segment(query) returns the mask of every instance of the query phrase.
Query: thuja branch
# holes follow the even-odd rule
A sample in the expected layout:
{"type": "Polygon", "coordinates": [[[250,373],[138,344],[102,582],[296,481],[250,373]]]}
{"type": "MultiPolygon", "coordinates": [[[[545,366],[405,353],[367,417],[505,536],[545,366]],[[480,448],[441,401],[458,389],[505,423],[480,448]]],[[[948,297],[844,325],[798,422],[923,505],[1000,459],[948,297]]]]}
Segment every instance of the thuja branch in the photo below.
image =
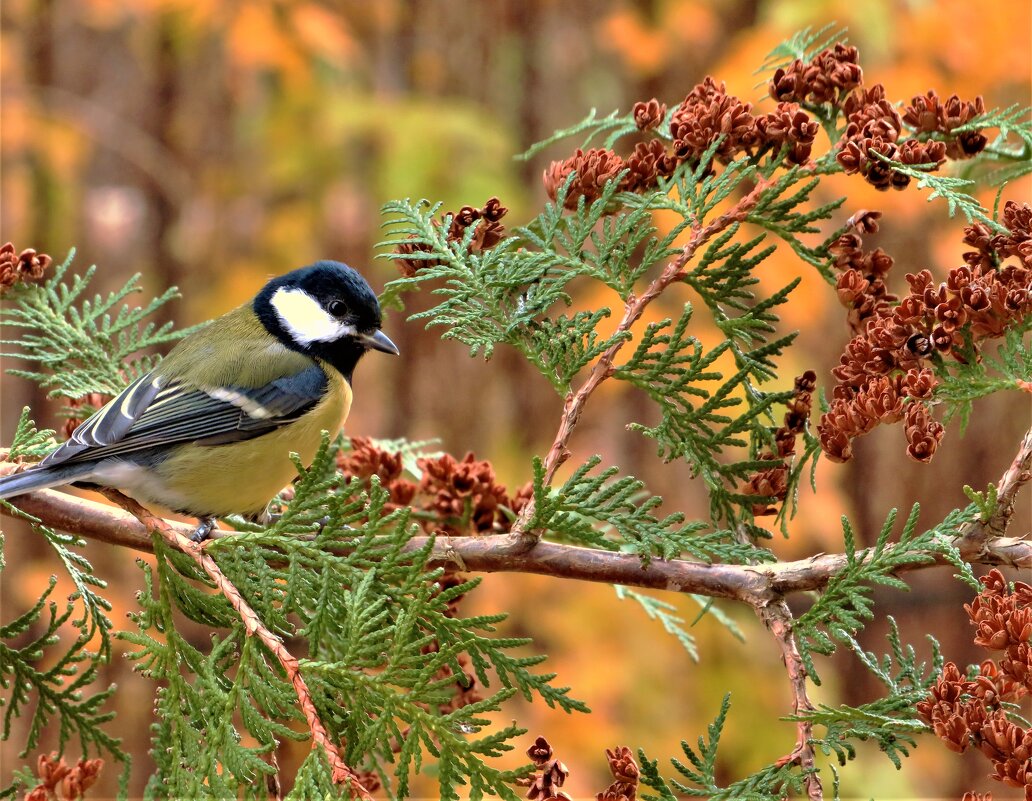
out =
{"type": "Polygon", "coordinates": [[[280,638],[266,627],[258,615],[200,544],[193,542],[180,526],[174,526],[153,514],[134,500],[115,490],[104,490],[103,494],[131,514],[148,532],[157,534],[170,546],[189,555],[204,571],[238,614],[248,635],[257,637],[275,656],[283,668],[293,687],[312,734],[312,748],[322,747],[331,766],[334,782],[346,785],[353,796],[371,801],[372,797],[360,782],[357,776],[344,760],[321,720],[297,660],[286,648],[280,638]]]}
{"type": "MultiPolygon", "coordinates": [[[[524,572],[563,578],[690,593],[749,602],[795,592],[819,590],[848,566],[846,554],[825,554],[811,558],[763,565],[706,564],[681,560],[654,559],[644,566],[637,555],[549,542],[539,540],[529,549],[505,534],[474,537],[434,537],[428,565],[479,572],[524,572]]],[[[46,489],[12,499],[11,505],[52,527],[90,539],[148,552],[153,550],[149,527],[126,513],[107,505],[46,489]]],[[[1016,457],[999,482],[996,509],[988,522],[976,521],[962,528],[953,543],[961,558],[975,564],[1032,569],[1032,541],[1022,537],[997,536],[994,532],[1003,532],[1012,515],[1015,495],[1029,479],[1032,462],[1032,429],[1024,437],[1016,457]]],[[[933,552],[929,560],[900,565],[900,572],[952,563],[945,553],[933,552]]],[[[182,523],[161,521],[176,537],[188,540],[193,528],[182,523]]],[[[428,537],[414,537],[406,544],[406,551],[420,551],[428,545],[428,537]]],[[[11,472],[20,466],[0,461],[0,476],[11,472]]],[[[234,534],[217,530],[212,536],[232,538],[234,534]]]]}
{"type": "MultiPolygon", "coordinates": [[[[476,537],[435,537],[427,566],[486,573],[499,572],[530,573],[570,579],[706,595],[710,597],[745,600],[766,589],[783,594],[820,589],[847,566],[844,554],[827,554],[807,559],[755,566],[698,563],[681,560],[653,560],[645,567],[636,555],[541,541],[528,550],[505,534],[476,537]]],[[[153,549],[147,528],[131,516],[111,507],[55,491],[46,490],[14,498],[12,505],[48,525],[90,539],[150,553],[153,549]]],[[[962,558],[976,564],[1032,569],[1032,540],[1012,537],[994,537],[982,545],[959,538],[956,543],[962,558]]],[[[905,565],[899,569],[909,571],[951,563],[943,555],[935,553],[930,561],[905,565]]],[[[413,537],[405,547],[407,553],[426,548],[428,537],[413,537]]],[[[170,521],[163,521],[186,538],[194,531],[191,526],[170,521]]],[[[233,538],[232,532],[215,531],[212,538],[233,538]]]]}
{"type": "MultiPolygon", "coordinates": [[[[557,470],[569,457],[568,443],[578,423],[587,400],[601,384],[613,374],[615,359],[628,339],[619,335],[630,330],[641,317],[648,306],[672,284],[685,278],[685,269],[700,248],[715,236],[734,224],[742,222],[756,205],[771,182],[760,175],[753,189],[746,194],[727,212],[705,226],[698,221],[693,224],[690,239],[682,248],[677,258],[668,263],[660,275],[653,280],[641,295],[630,294],[613,342],[593,366],[588,376],[578,389],[567,394],[557,433],[543,464],[545,485],[551,484],[557,470]]],[[[533,500],[525,506],[513,527],[510,536],[523,539],[524,547],[531,547],[540,536],[526,528],[534,516],[535,504],[533,500]]]]}

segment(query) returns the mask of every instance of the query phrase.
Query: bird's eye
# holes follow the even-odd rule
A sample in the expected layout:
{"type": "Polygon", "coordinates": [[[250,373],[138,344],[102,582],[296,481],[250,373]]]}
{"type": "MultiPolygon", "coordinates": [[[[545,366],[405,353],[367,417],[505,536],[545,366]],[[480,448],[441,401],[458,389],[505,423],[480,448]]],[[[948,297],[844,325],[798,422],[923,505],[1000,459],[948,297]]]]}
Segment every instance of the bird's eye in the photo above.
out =
{"type": "Polygon", "coordinates": [[[344,316],[348,310],[346,304],[342,301],[338,300],[334,300],[329,302],[327,309],[332,316],[340,318],[344,316]]]}

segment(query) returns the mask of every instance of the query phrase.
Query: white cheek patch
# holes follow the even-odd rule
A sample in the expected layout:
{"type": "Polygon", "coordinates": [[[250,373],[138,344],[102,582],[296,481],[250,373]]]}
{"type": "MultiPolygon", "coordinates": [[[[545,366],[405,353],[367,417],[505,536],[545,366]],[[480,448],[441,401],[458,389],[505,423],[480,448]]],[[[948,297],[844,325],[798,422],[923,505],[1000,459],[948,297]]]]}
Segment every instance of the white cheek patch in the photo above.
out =
{"type": "Polygon", "coordinates": [[[354,326],[341,322],[329,314],[311,295],[300,289],[279,288],[273,295],[270,302],[281,323],[294,341],[301,345],[309,345],[315,342],[332,342],[356,333],[354,326]]]}

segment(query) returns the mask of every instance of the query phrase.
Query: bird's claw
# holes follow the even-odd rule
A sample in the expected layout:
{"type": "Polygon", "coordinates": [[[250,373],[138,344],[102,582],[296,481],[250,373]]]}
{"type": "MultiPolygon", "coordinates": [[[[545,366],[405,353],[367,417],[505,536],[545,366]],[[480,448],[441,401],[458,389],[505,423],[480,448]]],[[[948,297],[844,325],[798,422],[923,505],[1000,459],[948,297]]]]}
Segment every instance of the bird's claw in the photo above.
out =
{"type": "Polygon", "coordinates": [[[198,543],[202,543],[210,536],[211,532],[217,528],[216,520],[213,518],[200,518],[198,527],[190,538],[191,542],[198,543]]]}

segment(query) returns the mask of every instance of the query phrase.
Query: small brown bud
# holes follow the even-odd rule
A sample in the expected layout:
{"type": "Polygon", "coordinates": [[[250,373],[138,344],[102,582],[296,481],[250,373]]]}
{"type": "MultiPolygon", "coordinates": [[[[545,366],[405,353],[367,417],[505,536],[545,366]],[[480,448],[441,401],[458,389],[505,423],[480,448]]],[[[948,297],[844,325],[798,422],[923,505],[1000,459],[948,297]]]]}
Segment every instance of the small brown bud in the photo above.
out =
{"type": "Polygon", "coordinates": [[[527,754],[531,761],[536,765],[541,766],[548,762],[552,757],[552,749],[546,738],[538,736],[533,745],[528,749],[527,754]]]}
{"type": "Polygon", "coordinates": [[[641,131],[647,131],[657,128],[662,122],[666,116],[667,108],[665,104],[660,103],[657,99],[654,98],[648,101],[635,103],[632,113],[637,128],[641,131]]]}
{"type": "Polygon", "coordinates": [[[863,234],[876,233],[879,229],[878,220],[882,217],[882,212],[862,209],[852,215],[847,221],[847,226],[851,227],[859,234],[863,234]]]}
{"type": "Polygon", "coordinates": [[[578,149],[572,157],[560,162],[552,162],[544,172],[543,179],[547,194],[552,200],[556,199],[559,191],[572,173],[576,173],[566,197],[565,208],[577,209],[579,198],[583,197],[588,204],[597,200],[608,182],[612,181],[626,166],[622,158],[610,149],[590,149],[586,151],[578,149]]]}

